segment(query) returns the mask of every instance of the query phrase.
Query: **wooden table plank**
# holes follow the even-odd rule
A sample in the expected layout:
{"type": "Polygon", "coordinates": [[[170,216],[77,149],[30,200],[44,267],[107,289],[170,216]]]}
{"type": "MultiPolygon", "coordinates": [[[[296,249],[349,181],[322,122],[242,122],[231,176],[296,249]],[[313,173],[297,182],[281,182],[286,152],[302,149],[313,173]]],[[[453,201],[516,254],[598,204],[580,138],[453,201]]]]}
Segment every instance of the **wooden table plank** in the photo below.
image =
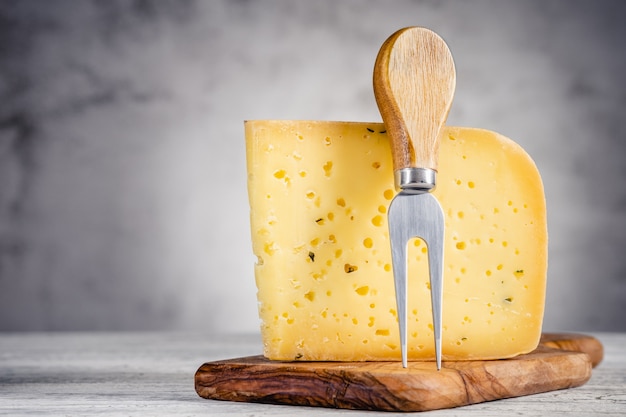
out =
{"type": "MultiPolygon", "coordinates": [[[[20,416],[88,415],[126,416],[130,415],[175,416],[324,416],[358,415],[354,411],[304,407],[279,406],[206,400],[198,397],[194,389],[194,373],[203,362],[257,354],[262,351],[259,335],[208,335],[169,333],[91,333],[0,333],[0,415],[20,416]]],[[[421,413],[430,416],[499,416],[506,415],[539,416],[551,415],[584,416],[624,416],[626,407],[626,334],[590,333],[603,343],[605,349],[603,362],[595,369],[588,383],[578,388],[478,404],[460,408],[421,413]]],[[[379,413],[385,416],[407,414],[379,413]]]]}

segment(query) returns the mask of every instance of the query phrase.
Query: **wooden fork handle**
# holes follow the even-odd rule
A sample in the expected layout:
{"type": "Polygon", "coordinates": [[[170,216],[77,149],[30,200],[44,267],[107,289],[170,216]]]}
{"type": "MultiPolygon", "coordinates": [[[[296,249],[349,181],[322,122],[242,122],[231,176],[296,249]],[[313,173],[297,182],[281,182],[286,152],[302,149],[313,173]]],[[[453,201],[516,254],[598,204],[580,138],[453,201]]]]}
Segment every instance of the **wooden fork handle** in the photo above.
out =
{"type": "Polygon", "coordinates": [[[382,46],[375,62],[373,83],[376,100],[391,141],[394,171],[406,168],[425,168],[437,171],[437,164],[439,145],[439,135],[447,118],[454,94],[456,79],[454,63],[450,52],[443,39],[430,30],[419,27],[410,27],[399,30],[386,40],[382,46]]]}

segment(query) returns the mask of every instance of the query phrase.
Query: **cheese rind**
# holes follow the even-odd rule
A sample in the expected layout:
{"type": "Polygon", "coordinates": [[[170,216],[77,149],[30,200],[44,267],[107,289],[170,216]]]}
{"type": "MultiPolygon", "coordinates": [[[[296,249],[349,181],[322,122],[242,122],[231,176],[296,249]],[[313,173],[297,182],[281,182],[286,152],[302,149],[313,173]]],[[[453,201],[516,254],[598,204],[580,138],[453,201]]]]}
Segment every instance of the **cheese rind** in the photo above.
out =
{"type": "MultiPolygon", "coordinates": [[[[258,259],[255,271],[265,357],[277,360],[338,360],[342,361],[393,360],[401,358],[386,210],[395,193],[390,147],[383,123],[300,121],[246,121],[245,126],[253,251],[258,259]]],[[[436,194],[445,214],[443,333],[443,360],[496,359],[510,357],[533,350],[538,345],[544,311],[547,263],[547,232],[545,199],[541,179],[535,164],[519,145],[499,134],[481,129],[447,127],[442,133],[436,194]]],[[[408,244],[409,261],[408,354],[410,360],[433,360],[434,350],[426,245],[418,238],[408,244]]]]}

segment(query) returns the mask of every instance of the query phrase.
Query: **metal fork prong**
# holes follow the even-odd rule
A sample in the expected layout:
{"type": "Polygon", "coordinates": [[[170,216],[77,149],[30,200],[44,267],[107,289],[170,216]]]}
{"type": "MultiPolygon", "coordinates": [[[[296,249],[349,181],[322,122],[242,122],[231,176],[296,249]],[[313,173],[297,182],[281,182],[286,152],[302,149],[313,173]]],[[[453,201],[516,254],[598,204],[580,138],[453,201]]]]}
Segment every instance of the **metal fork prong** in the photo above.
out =
{"type": "Polygon", "coordinates": [[[428,200],[431,206],[429,211],[431,220],[428,228],[424,228],[422,237],[425,241],[428,249],[429,267],[429,272],[433,326],[435,348],[437,369],[441,370],[442,344],[442,317],[443,295],[443,257],[444,235],[444,216],[443,211],[437,200],[433,198],[428,200]]]}
{"type": "Polygon", "coordinates": [[[407,300],[408,294],[407,289],[408,285],[407,262],[407,247],[408,239],[406,235],[402,230],[396,231],[391,230],[392,235],[390,241],[391,241],[392,259],[396,300],[397,315],[399,322],[400,339],[402,359],[402,367],[408,368],[407,339],[407,319],[408,313],[407,300]]]}
{"type": "Polygon", "coordinates": [[[441,369],[442,343],[442,315],[443,293],[443,242],[442,233],[437,236],[430,236],[426,242],[428,250],[430,279],[433,326],[437,368],[439,370],[441,369]]]}

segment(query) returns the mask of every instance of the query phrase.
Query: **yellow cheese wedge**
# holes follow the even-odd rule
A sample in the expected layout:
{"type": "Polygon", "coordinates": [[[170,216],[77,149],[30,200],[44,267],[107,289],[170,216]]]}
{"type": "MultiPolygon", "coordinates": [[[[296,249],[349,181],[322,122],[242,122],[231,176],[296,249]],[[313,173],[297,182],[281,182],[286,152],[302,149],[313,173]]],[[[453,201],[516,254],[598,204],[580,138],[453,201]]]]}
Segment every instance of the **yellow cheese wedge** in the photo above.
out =
{"type": "MultiPolygon", "coordinates": [[[[277,360],[327,360],[340,361],[397,360],[401,355],[386,211],[395,193],[390,148],[383,124],[309,121],[247,121],[245,125],[253,250],[258,259],[255,271],[265,357],[277,360]]],[[[435,193],[445,213],[443,332],[443,360],[460,360],[506,358],[533,350],[539,342],[545,301],[547,258],[546,206],[541,178],[535,164],[519,145],[497,133],[479,129],[449,127],[444,130],[441,145],[437,188],[435,193]]],[[[435,358],[426,246],[419,238],[409,243],[409,289],[408,350],[409,360],[427,360],[435,358]]]]}

